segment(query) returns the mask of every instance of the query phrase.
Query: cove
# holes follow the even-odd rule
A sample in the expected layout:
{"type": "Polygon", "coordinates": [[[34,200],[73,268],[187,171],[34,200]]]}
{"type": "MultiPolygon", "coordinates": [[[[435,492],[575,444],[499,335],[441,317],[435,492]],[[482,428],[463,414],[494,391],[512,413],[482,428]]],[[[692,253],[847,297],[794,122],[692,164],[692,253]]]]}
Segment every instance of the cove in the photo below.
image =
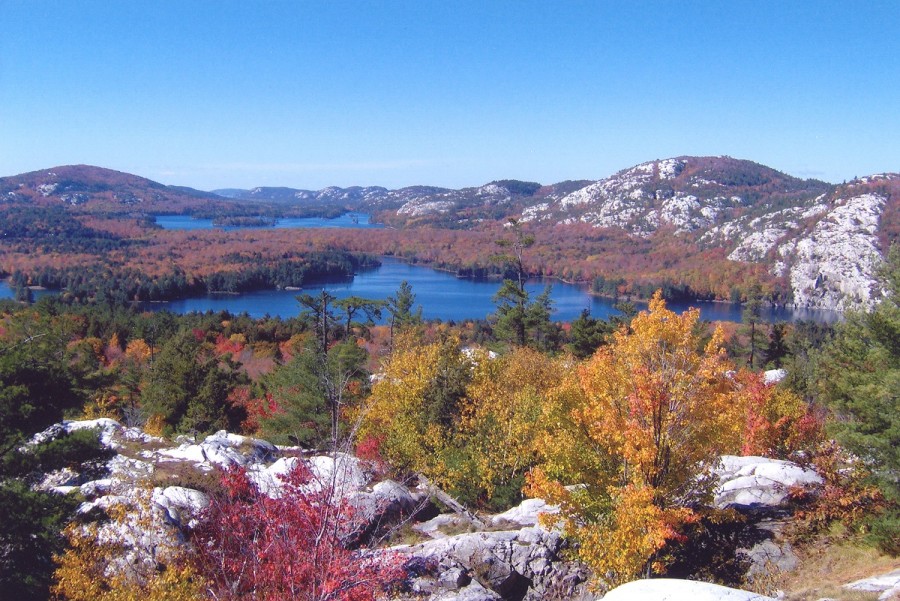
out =
{"type": "Polygon", "coordinates": [[[276,220],[274,226],[235,226],[221,227],[213,225],[213,219],[194,218],[188,215],[155,215],[155,223],[167,230],[197,230],[220,229],[227,231],[250,229],[279,229],[318,228],[369,229],[376,229],[383,228],[383,224],[371,223],[369,215],[364,213],[349,212],[335,218],[281,218],[276,220]]]}

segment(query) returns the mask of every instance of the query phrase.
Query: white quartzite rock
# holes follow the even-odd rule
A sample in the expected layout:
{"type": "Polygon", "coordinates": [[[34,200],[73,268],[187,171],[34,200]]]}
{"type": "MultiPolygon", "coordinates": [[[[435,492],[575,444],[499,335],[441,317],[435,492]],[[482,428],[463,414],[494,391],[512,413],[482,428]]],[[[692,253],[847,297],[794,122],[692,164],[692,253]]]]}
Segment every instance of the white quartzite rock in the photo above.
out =
{"type": "Polygon", "coordinates": [[[821,485],[823,481],[815,471],[801,467],[791,462],[758,457],[723,456],[721,465],[717,471],[720,481],[720,485],[715,494],[714,505],[718,508],[732,507],[775,510],[784,505],[791,488],[796,486],[805,487],[813,487],[821,485]]]}
{"type": "Polygon", "coordinates": [[[162,488],[154,488],[151,499],[154,503],[164,511],[172,522],[180,526],[195,526],[200,513],[209,505],[209,498],[206,494],[193,489],[177,486],[162,488]]]}
{"type": "Polygon", "coordinates": [[[876,270],[881,261],[877,233],[878,223],[886,201],[883,196],[875,194],[862,194],[842,202],[823,217],[811,234],[787,245],[783,251],[796,255],[790,271],[790,280],[795,304],[801,307],[843,310],[853,308],[870,308],[877,299],[873,292],[876,270]]]}
{"type": "Polygon", "coordinates": [[[845,588],[858,591],[873,592],[881,593],[878,600],[885,601],[895,596],[900,596],[900,570],[896,570],[889,573],[856,581],[845,585],[845,588]]]}
{"type": "Polygon", "coordinates": [[[194,443],[186,442],[174,449],[166,449],[159,451],[160,455],[174,459],[192,462],[202,469],[209,471],[215,466],[225,468],[236,466],[248,467],[254,464],[265,463],[274,459],[278,452],[275,446],[265,441],[229,433],[223,430],[209,436],[201,443],[194,443]]]}
{"type": "Polygon", "coordinates": [[[772,369],[764,372],[764,383],[768,385],[777,383],[783,380],[787,375],[787,371],[783,369],[772,369]]]}
{"type": "Polygon", "coordinates": [[[537,525],[540,514],[555,514],[559,512],[559,507],[555,505],[551,505],[542,499],[538,498],[526,499],[517,506],[510,509],[502,513],[494,515],[491,519],[491,523],[495,525],[501,525],[505,523],[513,523],[522,526],[533,526],[537,525]]]}
{"type": "Polygon", "coordinates": [[[708,583],[674,579],[664,579],[639,580],[628,583],[611,590],[603,599],[609,601],[776,601],[773,598],[746,591],[730,588],[708,583]]]}

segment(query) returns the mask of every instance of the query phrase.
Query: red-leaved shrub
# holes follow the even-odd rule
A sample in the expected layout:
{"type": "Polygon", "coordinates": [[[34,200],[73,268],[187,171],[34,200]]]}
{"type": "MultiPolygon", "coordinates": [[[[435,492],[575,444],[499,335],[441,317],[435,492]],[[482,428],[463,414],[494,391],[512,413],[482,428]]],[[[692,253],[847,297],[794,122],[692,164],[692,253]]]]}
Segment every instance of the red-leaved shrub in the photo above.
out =
{"type": "Polygon", "coordinates": [[[223,474],[224,494],[212,499],[199,526],[192,534],[199,571],[209,583],[211,596],[219,600],[238,600],[281,601],[289,599],[303,601],[371,601],[385,593],[404,576],[400,559],[388,553],[361,549],[349,549],[346,544],[364,525],[357,509],[339,494],[335,494],[335,482],[319,481],[304,463],[299,463],[284,479],[280,494],[272,498],[261,492],[242,469],[233,469],[223,474]]]}

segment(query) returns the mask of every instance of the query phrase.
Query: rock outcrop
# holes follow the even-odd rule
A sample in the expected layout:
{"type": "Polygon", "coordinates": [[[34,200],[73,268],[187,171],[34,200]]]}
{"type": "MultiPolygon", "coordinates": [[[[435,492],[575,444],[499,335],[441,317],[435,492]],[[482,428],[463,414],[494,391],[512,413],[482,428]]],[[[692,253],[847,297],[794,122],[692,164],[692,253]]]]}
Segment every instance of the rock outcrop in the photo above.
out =
{"type": "Polygon", "coordinates": [[[714,505],[719,508],[728,508],[765,513],[776,513],[785,509],[792,489],[801,488],[814,488],[820,486],[823,482],[820,476],[813,470],[802,467],[792,462],[752,456],[723,456],[721,464],[716,471],[720,484],[715,493],[714,505]]]}
{"type": "Polygon", "coordinates": [[[844,586],[849,590],[874,593],[879,593],[878,601],[888,601],[894,599],[900,599],[900,570],[895,570],[888,573],[868,578],[855,581],[844,586]]]}
{"type": "MultiPolygon", "coordinates": [[[[216,485],[216,469],[241,467],[262,492],[273,497],[283,494],[282,478],[302,461],[314,475],[309,487],[325,486],[357,508],[366,524],[356,535],[359,542],[384,540],[400,524],[412,524],[411,534],[418,539],[382,550],[402,556],[409,573],[407,600],[569,599],[584,600],[599,598],[589,588],[590,570],[567,556],[567,540],[555,529],[541,525],[538,516],[559,511],[541,499],[529,499],[502,513],[473,519],[464,513],[435,514],[426,492],[391,480],[378,479],[368,463],[346,453],[307,455],[296,449],[277,447],[259,439],[219,432],[199,440],[180,438],[173,444],[108,419],[60,423],[35,436],[32,442],[46,441],[78,429],[97,428],[103,444],[116,453],[106,464],[104,473],[89,478],[75,469],[47,474],[41,486],[62,493],[77,491],[86,499],[78,511],[85,513],[123,505],[129,512],[127,519],[105,523],[98,535],[124,543],[126,562],[153,562],[163,548],[175,549],[184,543],[183,532],[196,524],[210,498],[199,488],[216,485]]],[[[818,486],[822,481],[814,472],[788,462],[755,457],[725,457],[717,473],[721,482],[714,501],[717,507],[734,508],[766,520],[784,511],[790,489],[818,486]]],[[[753,546],[741,551],[753,569],[789,568],[796,557],[777,535],[777,529],[763,524],[753,546]]],[[[716,589],[692,589],[692,599],[764,599],[760,597],[704,597],[716,589]]],[[[641,595],[649,583],[624,589],[641,595]]]]}

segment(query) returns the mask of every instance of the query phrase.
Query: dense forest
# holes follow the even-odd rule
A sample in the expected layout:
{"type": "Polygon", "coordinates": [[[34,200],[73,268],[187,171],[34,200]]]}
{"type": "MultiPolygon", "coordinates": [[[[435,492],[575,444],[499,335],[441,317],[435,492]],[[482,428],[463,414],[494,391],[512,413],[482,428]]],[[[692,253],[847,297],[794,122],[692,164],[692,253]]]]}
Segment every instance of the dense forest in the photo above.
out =
{"type": "MultiPolygon", "coordinates": [[[[304,586],[335,586],[315,579],[236,580],[223,571],[235,558],[264,560],[269,573],[292,574],[319,561],[300,552],[310,541],[278,539],[278,554],[267,555],[248,544],[269,530],[237,531],[235,522],[279,515],[288,523],[315,523],[327,501],[308,492],[309,473],[293,473],[283,504],[254,490],[238,473],[190,483],[216,500],[179,555],[134,579],[106,569],[113,550],[90,539],[92,524],[117,518],[112,507],[93,516],[73,513],[80,499],[34,488],[43,474],[67,466],[88,464],[101,471],[107,452],[93,431],[83,431],[40,444],[24,445],[34,433],[66,417],[109,417],[160,436],[195,435],[226,429],[305,449],[353,449],[401,482],[423,475],[474,512],[504,510],[530,494],[560,504],[563,533],[602,589],[647,574],[691,575],[726,582],[729,568],[704,552],[739,516],[709,508],[710,482],[700,476],[723,453],[790,459],[816,468],[825,480],[824,493],[796,500],[796,541],[814,545],[826,535],[895,555],[900,552],[898,378],[900,371],[900,248],[894,247],[881,275],[891,294],[871,312],[850,314],[837,326],[804,323],[763,325],[752,319],[726,328],[701,322],[696,311],[675,315],[658,292],[643,313],[623,302],[622,315],[609,322],[584,315],[568,324],[552,323],[546,295],[530,296],[522,284],[533,240],[521,230],[498,249],[506,279],[496,297],[496,312],[481,321],[453,324],[423,323],[412,288],[404,284],[387,302],[306,294],[297,297],[303,312],[297,319],[257,319],[224,313],[182,315],[139,311],[115,294],[42,298],[34,304],[0,303],[0,493],[0,589],[18,599],[104,599],[299,598],[304,586]],[[761,369],[783,368],[788,376],[778,384],[766,384],[761,369]],[[382,314],[388,324],[373,325],[382,314]]],[[[386,596],[405,575],[397,562],[372,563],[339,536],[327,543],[332,564],[367,574],[364,584],[335,595],[342,600],[386,596]]],[[[214,280],[209,274],[205,285],[240,286],[244,280],[214,280]]],[[[244,254],[226,259],[237,264],[260,264],[244,254]]],[[[619,290],[620,283],[602,281],[602,291],[619,290]]],[[[277,269],[255,277],[283,277],[277,269]]]]}

